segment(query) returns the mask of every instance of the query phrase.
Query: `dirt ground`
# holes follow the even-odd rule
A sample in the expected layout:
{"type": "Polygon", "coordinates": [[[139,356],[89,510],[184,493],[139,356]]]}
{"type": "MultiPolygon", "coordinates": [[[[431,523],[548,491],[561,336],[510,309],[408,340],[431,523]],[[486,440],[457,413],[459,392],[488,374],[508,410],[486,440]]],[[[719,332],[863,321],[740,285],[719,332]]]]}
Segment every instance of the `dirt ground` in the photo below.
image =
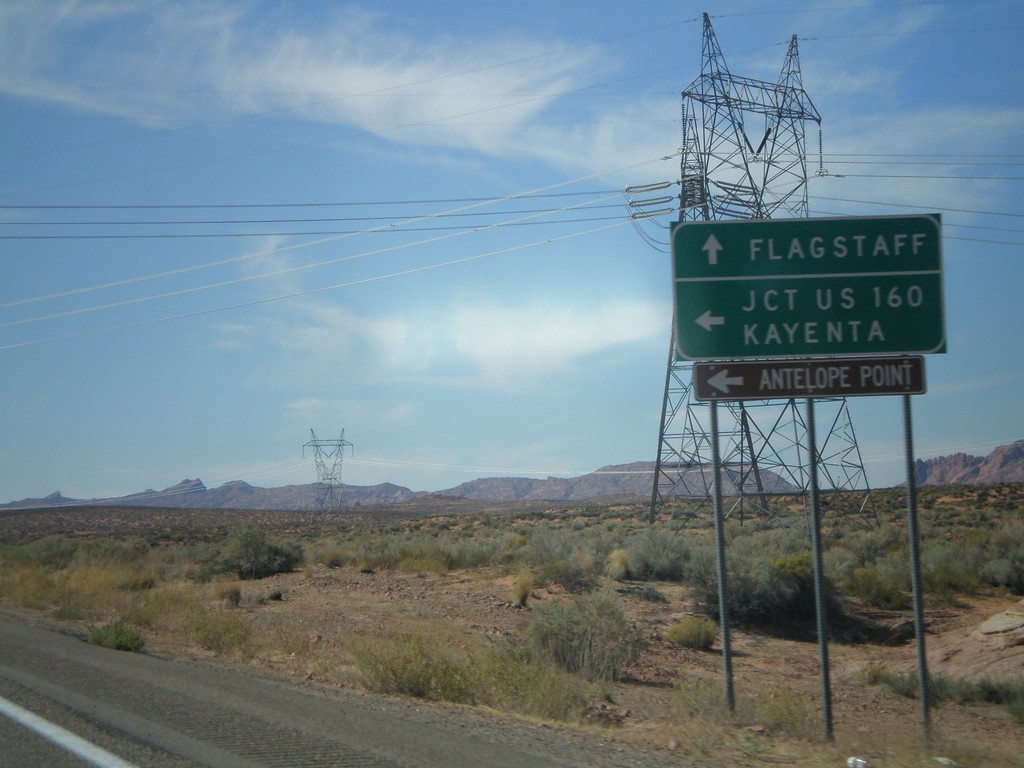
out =
{"type": "MultiPolygon", "coordinates": [[[[874,768],[952,764],[977,768],[1024,768],[1024,728],[1003,705],[942,703],[931,707],[927,740],[919,701],[898,695],[877,680],[879,670],[916,675],[916,650],[911,613],[871,611],[851,605],[851,610],[871,632],[852,643],[849,627],[835,627],[828,647],[834,739],[826,741],[819,651],[812,627],[804,628],[803,642],[732,628],[732,662],[737,709],[735,720],[723,713],[723,662],[719,645],[704,652],[680,648],[666,640],[669,627],[696,611],[692,595],[678,584],[652,584],[666,600],[652,603],[641,595],[644,584],[606,580],[603,588],[615,591],[626,614],[647,640],[646,649],[618,683],[592,684],[586,705],[570,722],[529,726],[578,731],[585,737],[657,753],[673,766],[842,766],[855,755],[874,768]]],[[[358,686],[361,681],[344,647],[353,635],[373,638],[405,631],[445,633],[447,642],[502,642],[522,638],[537,604],[573,597],[556,588],[535,587],[525,609],[513,604],[513,577],[500,568],[417,573],[382,570],[366,573],[355,567],[330,568],[315,564],[293,573],[241,584],[242,599],[237,607],[225,605],[215,584],[201,586],[210,609],[243,614],[256,628],[257,650],[241,662],[237,656],[218,657],[188,641],[182,634],[146,629],[146,652],[233,665],[313,686],[358,686]]],[[[955,679],[1024,680],[1024,632],[983,632],[994,615],[1024,616],[1024,601],[1012,595],[990,593],[963,598],[956,605],[926,606],[929,673],[955,679]]],[[[213,519],[222,529],[238,521],[255,522],[252,514],[153,511],[104,510],[11,513],[0,514],[0,539],[18,540],[56,532],[95,535],[211,528],[213,519]]],[[[280,526],[281,514],[266,516],[280,526]]]]}
{"type": "MultiPolygon", "coordinates": [[[[1024,766],[1024,729],[1001,705],[944,703],[930,708],[929,740],[925,741],[920,702],[894,694],[886,685],[871,682],[870,669],[916,674],[916,651],[909,614],[874,612],[869,618],[874,625],[911,641],[897,644],[831,642],[828,646],[834,741],[826,741],[819,648],[815,641],[794,641],[733,629],[732,662],[738,717],[734,723],[720,713],[694,712],[703,705],[679,694],[702,680],[722,689],[723,661],[719,646],[702,652],[680,648],[666,640],[667,629],[694,610],[690,597],[679,585],[657,584],[666,602],[654,603],[639,597],[640,584],[609,582],[607,586],[618,591],[627,617],[641,630],[649,645],[618,683],[594,684],[590,703],[569,726],[594,733],[602,740],[675,753],[684,764],[687,757],[701,764],[744,765],[843,765],[850,755],[866,759],[872,767],[939,764],[931,758],[943,757],[962,767],[1024,766]]],[[[261,632],[272,633],[288,626],[296,652],[272,657],[256,655],[249,663],[268,674],[281,675],[313,685],[345,685],[355,680],[355,669],[322,668],[314,651],[353,634],[375,636],[396,631],[443,627],[447,635],[500,640],[523,637],[534,606],[544,601],[570,598],[560,591],[537,588],[525,609],[512,603],[512,578],[495,569],[415,574],[313,566],[301,572],[243,584],[241,611],[250,612],[261,632]]],[[[968,604],[926,611],[930,672],[951,677],[977,677],[980,668],[990,680],[1024,675],[1023,645],[1006,648],[983,647],[977,630],[988,618],[1006,611],[1023,611],[1024,607],[1013,595],[976,597],[968,604]]],[[[146,647],[154,653],[205,655],[182,646],[180,639],[152,637],[146,647]]]]}

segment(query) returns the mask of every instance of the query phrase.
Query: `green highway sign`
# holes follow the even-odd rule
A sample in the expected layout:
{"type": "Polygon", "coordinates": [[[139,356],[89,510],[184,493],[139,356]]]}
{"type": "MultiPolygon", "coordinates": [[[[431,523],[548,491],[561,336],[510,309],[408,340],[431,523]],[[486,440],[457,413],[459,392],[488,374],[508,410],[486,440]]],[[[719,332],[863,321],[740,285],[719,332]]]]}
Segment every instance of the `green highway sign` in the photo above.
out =
{"type": "Polygon", "coordinates": [[[679,222],[672,229],[676,353],[691,360],[938,353],[945,352],[945,337],[941,258],[941,221],[939,213],[901,216],[697,222],[679,222]]]}

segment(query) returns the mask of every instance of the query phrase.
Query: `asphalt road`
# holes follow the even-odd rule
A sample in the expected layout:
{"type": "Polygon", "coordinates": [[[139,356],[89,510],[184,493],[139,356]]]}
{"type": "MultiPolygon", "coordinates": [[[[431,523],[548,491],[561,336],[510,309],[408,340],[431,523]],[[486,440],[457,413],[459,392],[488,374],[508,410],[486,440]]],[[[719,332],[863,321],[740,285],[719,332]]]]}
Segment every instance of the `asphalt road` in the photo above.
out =
{"type": "MultiPolygon", "coordinates": [[[[99,648],[69,635],[0,614],[0,697],[75,734],[139,768],[190,768],[195,765],[222,768],[484,768],[586,768],[681,765],[666,755],[639,754],[537,726],[520,727],[453,708],[428,707],[363,694],[287,684],[242,671],[99,648]]],[[[0,714],[0,766],[74,768],[88,764],[0,714]]]]}

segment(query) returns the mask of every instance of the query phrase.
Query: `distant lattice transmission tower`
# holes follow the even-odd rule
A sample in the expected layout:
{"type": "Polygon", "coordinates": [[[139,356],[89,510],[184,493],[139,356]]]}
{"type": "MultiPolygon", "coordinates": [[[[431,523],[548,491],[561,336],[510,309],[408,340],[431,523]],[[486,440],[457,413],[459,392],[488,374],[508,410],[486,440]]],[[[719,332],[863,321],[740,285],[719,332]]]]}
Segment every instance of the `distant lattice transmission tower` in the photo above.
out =
{"type": "MultiPolygon", "coordinates": [[[[810,123],[820,126],[821,117],[803,89],[796,36],[792,36],[779,77],[774,83],[733,75],[728,69],[708,17],[704,13],[701,74],[682,92],[682,121],[680,221],[736,220],[808,217],[805,126],[810,123]]],[[[720,453],[727,494],[735,499],[735,506],[725,511],[765,518],[806,504],[809,485],[806,424],[793,399],[787,402],[734,402],[727,405],[731,418],[720,418],[720,453]]],[[[659,508],[685,497],[690,500],[688,515],[696,514],[709,499],[712,457],[706,407],[692,398],[692,363],[676,357],[674,339],[670,347],[650,515],[653,520],[659,508]]],[[[867,491],[850,510],[871,524],[870,493],[845,399],[822,401],[832,407],[828,417],[815,420],[830,427],[826,437],[817,436],[822,515],[836,504],[842,490],[863,489],[867,491]]]]}
{"type": "Polygon", "coordinates": [[[343,493],[342,473],[344,449],[353,445],[344,438],[345,432],[343,428],[340,435],[336,440],[320,440],[311,428],[311,440],[303,446],[303,457],[307,447],[312,450],[318,476],[317,489],[317,507],[322,512],[337,512],[341,509],[343,493]]]}

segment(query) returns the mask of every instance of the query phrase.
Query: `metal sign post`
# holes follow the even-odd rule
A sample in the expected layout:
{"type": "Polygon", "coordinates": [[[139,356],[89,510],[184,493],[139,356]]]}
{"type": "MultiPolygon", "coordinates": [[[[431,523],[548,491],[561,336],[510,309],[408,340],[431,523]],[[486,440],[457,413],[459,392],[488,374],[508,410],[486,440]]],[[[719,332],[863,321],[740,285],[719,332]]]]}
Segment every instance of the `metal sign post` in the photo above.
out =
{"type": "Polygon", "coordinates": [[[810,494],[809,524],[812,546],[814,588],[816,607],[816,623],[819,651],[823,709],[824,737],[830,742],[833,738],[833,725],[828,646],[826,605],[824,581],[821,531],[819,509],[817,466],[818,456],[816,445],[814,411],[814,401],[809,397],[806,401],[807,437],[809,458],[810,494]]]}
{"type": "Polygon", "coordinates": [[[925,623],[924,623],[916,493],[916,481],[913,454],[911,414],[911,398],[906,395],[903,399],[903,415],[905,436],[907,523],[911,572],[911,579],[918,675],[920,718],[926,742],[930,736],[930,695],[925,643],[925,623]]]}
{"type": "Polygon", "coordinates": [[[728,604],[727,575],[724,532],[724,517],[723,513],[721,467],[718,439],[718,424],[717,405],[713,402],[710,407],[710,422],[713,462],[713,485],[714,533],[716,548],[716,565],[718,585],[719,619],[721,638],[724,683],[727,709],[731,712],[735,712],[735,699],[731,655],[731,641],[728,604]]]}

